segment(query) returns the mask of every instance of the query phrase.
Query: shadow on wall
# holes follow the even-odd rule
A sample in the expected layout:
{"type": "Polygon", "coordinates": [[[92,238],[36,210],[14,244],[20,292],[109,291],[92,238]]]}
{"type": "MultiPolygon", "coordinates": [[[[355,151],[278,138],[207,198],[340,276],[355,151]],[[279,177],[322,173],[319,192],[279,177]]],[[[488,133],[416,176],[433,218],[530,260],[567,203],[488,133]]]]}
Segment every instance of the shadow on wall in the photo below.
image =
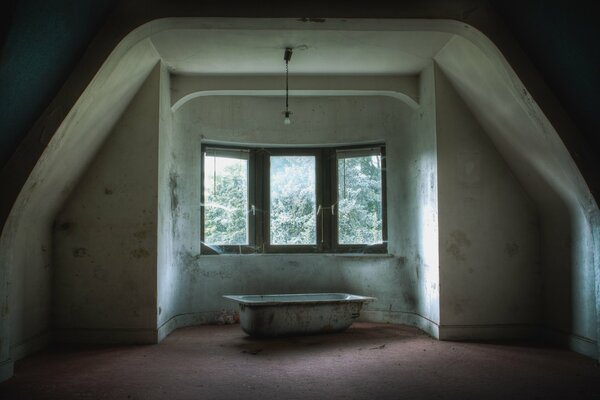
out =
{"type": "Polygon", "coordinates": [[[573,332],[576,327],[573,314],[573,259],[574,255],[572,230],[573,220],[570,210],[565,201],[548,185],[544,183],[546,187],[544,192],[546,201],[540,208],[540,233],[541,237],[540,246],[542,269],[543,321],[547,327],[564,332],[573,332]]]}

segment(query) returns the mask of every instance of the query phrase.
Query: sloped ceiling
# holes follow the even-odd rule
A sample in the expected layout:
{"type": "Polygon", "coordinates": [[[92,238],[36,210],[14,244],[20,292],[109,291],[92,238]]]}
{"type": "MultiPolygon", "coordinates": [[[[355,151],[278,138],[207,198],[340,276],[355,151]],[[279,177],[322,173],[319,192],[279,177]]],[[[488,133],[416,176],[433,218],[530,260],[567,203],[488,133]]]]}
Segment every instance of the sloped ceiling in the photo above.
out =
{"type": "MultiPolygon", "coordinates": [[[[321,2],[291,2],[273,5],[238,2],[214,2],[202,6],[202,16],[241,17],[305,17],[316,23],[323,17],[356,18],[402,18],[408,11],[416,16],[436,18],[453,16],[457,19],[466,21],[480,9],[492,7],[503,19],[583,134],[585,140],[596,152],[600,151],[600,115],[597,111],[600,88],[600,53],[597,41],[600,36],[600,28],[594,19],[591,2],[574,3],[563,0],[542,0],[534,2],[511,0],[465,0],[453,2],[430,0],[389,4],[346,2],[334,5],[321,2]]],[[[118,5],[121,18],[142,19],[150,6],[145,2],[131,0],[120,2],[113,0],[57,0],[50,2],[39,0],[10,0],[3,3],[0,15],[0,89],[0,168],[4,167],[18,145],[70,74],[85,49],[112,10],[118,5]]],[[[388,54],[376,45],[366,52],[367,43],[357,43],[353,53],[340,54],[331,50],[333,43],[313,43],[307,38],[288,37],[276,42],[254,44],[227,58],[231,69],[261,70],[281,55],[276,51],[269,55],[269,48],[274,46],[308,44],[312,51],[330,59],[331,67],[351,74],[358,69],[351,58],[359,58],[370,65],[373,73],[385,73],[393,68],[399,71],[410,71],[418,68],[421,56],[427,56],[444,37],[438,37],[428,46],[419,41],[414,42],[412,57],[388,54]],[[249,53],[260,54],[265,65],[250,67],[247,63],[249,53]]],[[[317,67],[306,64],[299,53],[293,60],[293,68],[305,72],[318,71],[317,67]]],[[[165,57],[172,60],[171,67],[183,73],[191,72],[180,66],[181,54],[165,57]]],[[[191,10],[198,16],[198,8],[189,1],[178,0],[178,7],[191,10]]],[[[198,69],[215,70],[206,60],[193,59],[198,69]]],[[[154,44],[162,51],[162,44],[158,41],[154,44]]]]}

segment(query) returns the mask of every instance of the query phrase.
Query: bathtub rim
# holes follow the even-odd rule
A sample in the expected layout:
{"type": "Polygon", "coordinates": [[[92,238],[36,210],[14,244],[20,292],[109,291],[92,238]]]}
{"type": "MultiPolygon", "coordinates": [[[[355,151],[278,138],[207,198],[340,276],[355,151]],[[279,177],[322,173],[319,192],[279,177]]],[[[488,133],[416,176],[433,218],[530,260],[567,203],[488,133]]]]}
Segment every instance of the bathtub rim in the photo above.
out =
{"type": "Polygon", "coordinates": [[[366,303],[376,301],[376,297],[365,296],[346,293],[293,293],[289,294],[268,294],[264,295],[258,294],[236,295],[222,295],[223,298],[237,302],[241,305],[250,306],[267,306],[282,305],[287,306],[292,305],[346,303],[357,303],[355,302],[366,303]],[[345,296],[342,298],[328,298],[321,299],[315,298],[311,299],[305,297],[310,296],[328,296],[326,295],[337,296],[345,296]],[[277,297],[298,297],[298,299],[289,300],[277,299],[277,297]],[[259,299],[248,299],[253,297],[259,299]]]}

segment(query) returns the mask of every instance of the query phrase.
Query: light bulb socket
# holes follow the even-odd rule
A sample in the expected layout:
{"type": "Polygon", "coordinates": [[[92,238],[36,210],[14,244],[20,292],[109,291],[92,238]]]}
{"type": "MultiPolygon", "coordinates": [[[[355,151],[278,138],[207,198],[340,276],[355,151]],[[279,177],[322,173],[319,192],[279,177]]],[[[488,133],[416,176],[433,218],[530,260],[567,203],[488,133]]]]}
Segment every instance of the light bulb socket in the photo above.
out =
{"type": "Polygon", "coordinates": [[[286,63],[290,62],[293,53],[293,49],[289,47],[288,47],[286,48],[285,49],[284,56],[284,60],[286,63]]]}
{"type": "Polygon", "coordinates": [[[290,111],[284,111],[284,124],[286,125],[290,125],[291,123],[290,117],[291,113],[290,111]]]}

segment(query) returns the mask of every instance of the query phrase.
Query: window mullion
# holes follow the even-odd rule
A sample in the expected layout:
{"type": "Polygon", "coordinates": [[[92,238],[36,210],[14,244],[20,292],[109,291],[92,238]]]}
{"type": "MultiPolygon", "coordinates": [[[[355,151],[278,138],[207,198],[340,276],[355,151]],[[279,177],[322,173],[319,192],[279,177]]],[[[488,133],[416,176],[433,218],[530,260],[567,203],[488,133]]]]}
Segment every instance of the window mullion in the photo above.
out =
{"type": "Polygon", "coordinates": [[[326,210],[325,208],[327,204],[325,203],[323,186],[324,182],[323,170],[324,168],[322,155],[322,151],[318,151],[314,153],[316,159],[315,166],[316,204],[317,205],[316,226],[317,251],[323,251],[325,247],[325,234],[324,229],[325,227],[324,220],[326,216],[326,210]]]}

